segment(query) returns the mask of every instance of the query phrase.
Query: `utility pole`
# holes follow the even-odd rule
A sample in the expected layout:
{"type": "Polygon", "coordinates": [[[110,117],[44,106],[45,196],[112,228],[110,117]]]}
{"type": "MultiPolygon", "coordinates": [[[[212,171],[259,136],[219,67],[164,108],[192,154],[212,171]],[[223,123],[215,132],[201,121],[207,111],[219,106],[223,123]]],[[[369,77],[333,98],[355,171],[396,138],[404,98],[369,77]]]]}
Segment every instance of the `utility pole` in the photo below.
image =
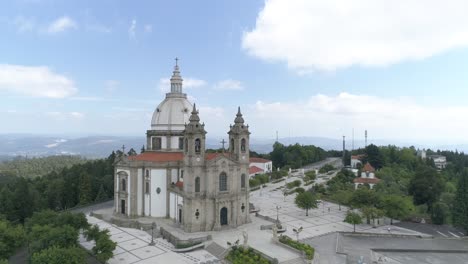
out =
{"type": "Polygon", "coordinates": [[[345,137],[343,134],[343,155],[342,159],[343,163],[343,167],[344,167],[346,162],[345,161],[345,155],[346,157],[345,152],[345,137]]]}

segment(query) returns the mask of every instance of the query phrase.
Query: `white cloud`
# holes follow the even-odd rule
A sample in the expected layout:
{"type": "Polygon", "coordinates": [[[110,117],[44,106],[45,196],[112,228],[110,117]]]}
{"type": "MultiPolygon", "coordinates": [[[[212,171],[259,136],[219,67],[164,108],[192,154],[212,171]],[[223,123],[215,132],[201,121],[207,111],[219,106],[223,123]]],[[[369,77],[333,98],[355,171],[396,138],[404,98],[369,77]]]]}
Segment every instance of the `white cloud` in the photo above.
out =
{"type": "Polygon", "coordinates": [[[448,139],[465,141],[465,136],[463,132],[468,130],[468,125],[462,118],[468,115],[468,106],[422,105],[411,98],[395,98],[389,99],[380,97],[364,95],[355,95],[347,93],[341,93],[335,96],[328,96],[319,94],[311,97],[307,100],[287,102],[267,102],[259,101],[248,109],[243,111],[246,117],[246,122],[250,124],[253,132],[256,136],[274,137],[273,132],[277,130],[287,135],[292,132],[294,136],[319,136],[337,138],[344,134],[349,134],[353,127],[357,131],[366,129],[371,132],[374,138],[432,140],[436,139],[441,140],[448,139]]]}
{"type": "Polygon", "coordinates": [[[468,35],[466,31],[468,24],[468,17],[465,12],[468,8],[468,2],[461,0],[440,1],[436,0],[415,1],[395,0],[357,0],[353,1],[339,0],[266,0],[264,9],[259,13],[254,30],[244,33],[242,47],[251,55],[267,61],[285,61],[289,67],[301,73],[316,70],[333,70],[354,65],[369,66],[379,66],[397,63],[402,61],[423,59],[457,47],[468,46],[468,35]]]}
{"type": "Polygon", "coordinates": [[[105,89],[106,91],[111,93],[116,91],[117,89],[120,84],[120,82],[115,80],[106,80],[105,83],[105,89]]]}
{"type": "Polygon", "coordinates": [[[36,25],[34,19],[21,16],[17,16],[14,20],[13,23],[16,27],[18,32],[22,33],[25,32],[33,31],[36,25]]]}
{"type": "Polygon", "coordinates": [[[81,120],[85,117],[84,113],[78,112],[65,112],[53,111],[49,111],[51,112],[46,112],[45,115],[49,117],[59,121],[72,120],[81,120]]]}
{"type": "Polygon", "coordinates": [[[71,18],[67,16],[62,16],[54,21],[48,26],[47,31],[48,33],[53,34],[60,33],[69,30],[73,29],[77,29],[78,26],[76,22],[71,18]]]}
{"type": "Polygon", "coordinates": [[[134,18],[131,22],[130,26],[128,30],[129,38],[133,40],[134,39],[136,39],[136,26],[137,22],[134,18]]]}
{"type": "Polygon", "coordinates": [[[152,33],[153,29],[153,26],[150,24],[146,24],[144,27],[144,32],[147,33],[152,33]]]}
{"type": "Polygon", "coordinates": [[[241,82],[237,80],[227,79],[225,80],[219,81],[219,82],[215,84],[213,88],[216,90],[243,90],[244,88],[241,82]]]}
{"type": "MultiPolygon", "coordinates": [[[[194,78],[184,78],[183,81],[183,89],[186,88],[190,89],[191,88],[196,88],[201,87],[207,85],[207,82],[203,80],[194,78]]],[[[170,79],[168,78],[162,78],[159,80],[158,87],[162,92],[169,92],[170,90],[170,79]]]]}
{"type": "Polygon", "coordinates": [[[64,76],[51,71],[48,67],[42,66],[36,67],[4,64],[0,64],[0,91],[4,91],[12,93],[26,95],[36,97],[61,98],[69,97],[77,92],[78,90],[74,85],[72,80],[64,76]]]}

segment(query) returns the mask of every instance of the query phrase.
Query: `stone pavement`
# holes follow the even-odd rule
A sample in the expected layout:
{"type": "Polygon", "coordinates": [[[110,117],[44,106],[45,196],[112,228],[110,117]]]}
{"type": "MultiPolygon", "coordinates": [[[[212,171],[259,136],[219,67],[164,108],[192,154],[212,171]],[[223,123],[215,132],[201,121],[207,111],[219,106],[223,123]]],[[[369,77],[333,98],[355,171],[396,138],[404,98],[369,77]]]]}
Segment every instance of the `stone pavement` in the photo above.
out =
{"type": "MultiPolygon", "coordinates": [[[[218,259],[205,250],[201,250],[185,253],[176,253],[171,250],[175,247],[174,246],[161,238],[154,239],[156,245],[152,246],[148,246],[151,240],[151,235],[143,231],[137,229],[117,227],[99,219],[93,217],[87,216],[89,223],[98,225],[102,229],[108,229],[112,240],[118,244],[114,252],[114,257],[108,261],[109,264],[130,263],[136,263],[140,264],[151,263],[189,264],[196,263],[218,263],[218,259]]],[[[91,250],[95,243],[86,241],[84,237],[80,236],[80,244],[87,249],[91,250]]]]}
{"type": "MultiPolygon", "coordinates": [[[[341,205],[341,212],[338,205],[330,202],[325,202],[320,203],[317,209],[309,210],[307,217],[304,209],[300,209],[294,204],[295,194],[289,195],[284,199],[282,191],[276,188],[283,186],[284,182],[274,184],[270,184],[263,189],[251,192],[250,202],[254,204],[256,209],[260,209],[259,215],[266,216],[275,219],[277,218],[277,211],[276,206],[279,206],[278,214],[280,222],[287,228],[286,235],[295,238],[296,236],[292,228],[304,227],[300,234],[299,239],[309,238],[339,231],[353,232],[353,225],[343,222],[348,208],[341,205]]],[[[379,226],[374,229],[372,225],[362,224],[356,226],[356,232],[383,233],[389,233],[388,228],[390,228],[390,234],[420,235],[424,236],[425,234],[395,226],[379,226]]],[[[293,181],[299,178],[292,177],[287,181],[293,181]]],[[[303,186],[305,190],[309,186],[303,186]]]]}

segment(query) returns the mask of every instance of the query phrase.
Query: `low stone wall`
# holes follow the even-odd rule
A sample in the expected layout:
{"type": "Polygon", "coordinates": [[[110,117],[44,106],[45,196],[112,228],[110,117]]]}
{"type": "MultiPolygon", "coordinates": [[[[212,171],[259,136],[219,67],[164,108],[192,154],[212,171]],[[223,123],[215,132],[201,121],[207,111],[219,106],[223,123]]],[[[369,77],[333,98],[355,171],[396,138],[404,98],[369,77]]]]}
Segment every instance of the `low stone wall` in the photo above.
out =
{"type": "Polygon", "coordinates": [[[261,215],[257,212],[255,215],[255,216],[270,222],[275,223],[276,223],[276,219],[274,219],[268,216],[265,216],[261,215]]]}
{"type": "Polygon", "coordinates": [[[189,244],[202,243],[208,241],[212,239],[211,235],[203,236],[195,238],[184,239],[180,239],[180,238],[174,235],[167,230],[162,227],[160,227],[159,231],[161,236],[175,246],[178,244],[186,244],[191,243],[189,244]]]}

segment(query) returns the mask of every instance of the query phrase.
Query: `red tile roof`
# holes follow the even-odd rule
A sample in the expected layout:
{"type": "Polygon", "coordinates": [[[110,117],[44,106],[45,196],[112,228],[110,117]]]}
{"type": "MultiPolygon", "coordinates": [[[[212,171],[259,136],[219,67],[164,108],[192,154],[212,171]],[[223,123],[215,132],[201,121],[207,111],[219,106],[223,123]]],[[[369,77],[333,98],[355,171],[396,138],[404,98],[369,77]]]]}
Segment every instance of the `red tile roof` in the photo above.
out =
{"type": "Polygon", "coordinates": [[[250,163],[267,163],[272,161],[266,159],[254,157],[251,157],[249,160],[250,163]]]}
{"type": "Polygon", "coordinates": [[[360,160],[366,156],[364,154],[360,154],[358,155],[352,155],[351,157],[352,159],[356,159],[360,160]]]}
{"type": "Polygon", "coordinates": [[[367,162],[362,169],[362,171],[367,172],[375,172],[374,166],[373,168],[369,162],[367,162]]]}
{"type": "Polygon", "coordinates": [[[178,188],[183,189],[183,184],[184,186],[183,182],[179,181],[178,180],[175,184],[178,188]]]}
{"type": "Polygon", "coordinates": [[[261,172],[263,172],[263,169],[260,168],[255,166],[251,166],[250,168],[249,166],[249,175],[255,174],[261,172]]]}
{"type": "Polygon", "coordinates": [[[228,153],[206,153],[205,155],[205,159],[207,160],[211,160],[217,158],[218,156],[225,155],[223,156],[228,157],[231,155],[228,153]]]}
{"type": "Polygon", "coordinates": [[[376,184],[381,180],[377,178],[365,178],[359,177],[354,179],[354,183],[361,183],[366,184],[364,183],[371,184],[376,184]]]}
{"type": "Polygon", "coordinates": [[[138,161],[162,162],[181,161],[183,160],[183,153],[181,152],[150,152],[150,151],[134,156],[129,156],[128,158],[129,160],[138,161]]]}

